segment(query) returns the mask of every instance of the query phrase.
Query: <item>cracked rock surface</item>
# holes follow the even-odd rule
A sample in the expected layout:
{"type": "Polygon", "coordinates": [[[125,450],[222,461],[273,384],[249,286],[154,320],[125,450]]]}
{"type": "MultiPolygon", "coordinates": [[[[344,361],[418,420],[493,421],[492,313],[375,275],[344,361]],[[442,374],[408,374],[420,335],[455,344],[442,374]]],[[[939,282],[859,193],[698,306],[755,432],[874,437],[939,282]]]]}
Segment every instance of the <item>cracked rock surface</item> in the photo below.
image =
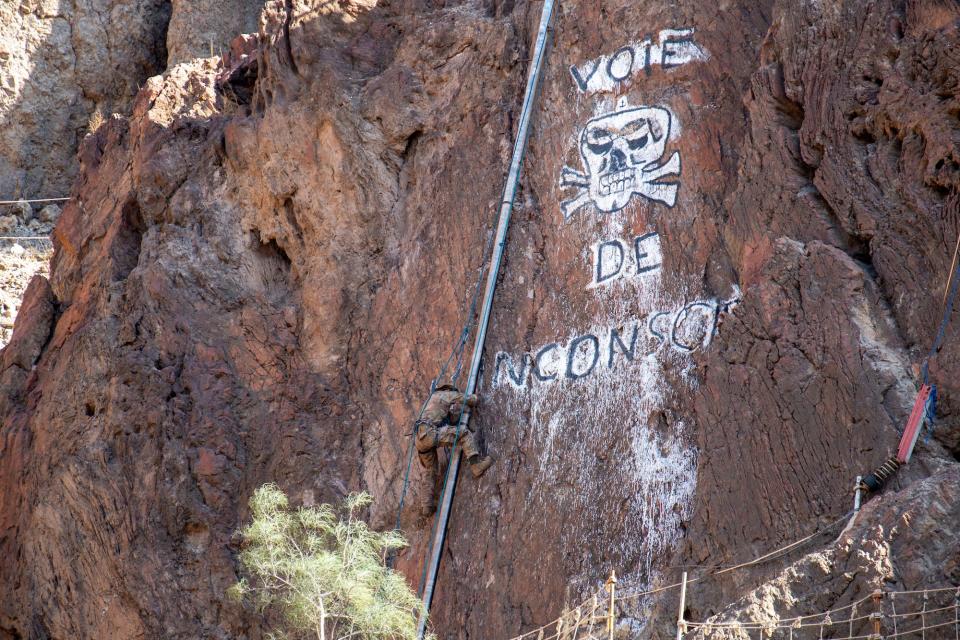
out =
{"type": "Polygon", "coordinates": [[[74,158],[80,140],[89,130],[88,120],[95,111],[105,114],[124,110],[145,79],[163,69],[165,60],[164,39],[170,11],[165,0],[16,0],[0,4],[0,92],[0,193],[5,197],[41,198],[67,196],[77,170],[74,158]]]}
{"type": "Polygon", "coordinates": [[[48,242],[32,240],[27,241],[7,240],[0,243],[0,346],[9,342],[13,332],[14,322],[21,305],[22,299],[33,276],[38,275],[46,276],[51,253],[48,242]]]}
{"type": "Polygon", "coordinates": [[[0,199],[68,196],[78,168],[75,158],[80,142],[97,120],[116,112],[128,115],[133,98],[148,78],[179,62],[222,53],[237,34],[256,30],[263,1],[137,0],[10,0],[0,4],[0,136],[0,199]]]}
{"type": "MultiPolygon", "coordinates": [[[[646,3],[570,1],[558,8],[484,359],[476,428],[497,461],[482,479],[460,478],[434,604],[433,624],[443,638],[506,638],[546,622],[593,593],[615,568],[623,593],[677,581],[680,567],[740,564],[837,521],[850,509],[852,483],[895,451],[942,308],[942,293],[960,225],[959,7],[940,0],[755,1],[646,3]],[[620,210],[603,212],[591,201],[566,218],[560,204],[575,196],[560,177],[575,175],[588,195],[585,153],[605,154],[617,189],[631,184],[628,151],[662,142],[676,203],[648,184],[620,210]],[[602,283],[601,244],[617,240],[630,270],[602,283]],[[690,33],[698,52],[681,65],[643,52],[687,46],[678,33],[690,33]],[[641,104],[669,112],[670,131],[628,117],[641,104]],[[583,90],[571,68],[602,74],[583,90]],[[581,143],[588,123],[598,136],[581,143]]],[[[223,57],[209,57],[199,35],[173,54],[179,64],[128,89],[133,101],[80,141],[74,194],[56,225],[50,275],[31,281],[0,371],[0,638],[262,638],[265,619],[223,596],[237,576],[235,537],[253,489],[275,480],[300,504],[330,502],[363,487],[376,496],[369,520],[384,529],[397,517],[412,421],[466,314],[509,159],[541,3],[502,1],[269,0],[255,33],[233,40],[223,57]]],[[[884,492],[868,501],[855,526],[840,536],[836,529],[777,559],[697,581],[688,596],[689,620],[777,619],[847,605],[880,587],[901,591],[960,584],[958,509],[960,323],[952,323],[929,368],[940,394],[936,431],[884,492]]],[[[415,462],[400,521],[412,544],[396,565],[417,585],[432,526],[417,509],[431,479],[415,462]]],[[[623,606],[620,628],[625,637],[673,638],[678,604],[673,590],[623,606]]],[[[41,4],[13,21],[61,15],[41,4]]],[[[77,29],[79,13],[71,20],[49,17],[50,28],[77,29]]],[[[27,176],[34,164],[4,159],[27,176]]],[[[54,178],[41,166],[37,185],[54,178]]]]}

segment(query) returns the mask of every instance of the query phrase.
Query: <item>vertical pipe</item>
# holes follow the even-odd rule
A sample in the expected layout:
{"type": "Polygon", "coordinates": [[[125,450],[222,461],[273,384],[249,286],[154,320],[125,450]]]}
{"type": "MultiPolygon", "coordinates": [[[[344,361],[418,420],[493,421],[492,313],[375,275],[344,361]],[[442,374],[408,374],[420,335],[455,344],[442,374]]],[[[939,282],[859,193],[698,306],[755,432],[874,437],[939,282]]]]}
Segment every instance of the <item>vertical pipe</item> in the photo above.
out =
{"type": "Polygon", "coordinates": [[[872,597],[875,609],[874,614],[871,616],[873,624],[873,632],[877,639],[881,637],[882,600],[882,591],[878,589],[873,593],[872,597]]]}
{"type": "Polygon", "coordinates": [[[855,480],[854,507],[851,516],[848,522],[837,538],[838,543],[852,528],[858,516],[861,507],[862,499],[862,476],[858,475],[855,480]]]}
{"type": "Polygon", "coordinates": [[[860,511],[862,500],[862,476],[858,475],[855,481],[855,487],[854,510],[854,517],[860,511]]]}
{"type": "MultiPolygon", "coordinates": [[[[497,228],[472,355],[470,372],[465,392],[467,395],[475,393],[484,344],[492,307],[494,293],[505,246],[508,229],[525,149],[533,103],[546,47],[547,33],[554,6],[554,0],[544,0],[536,42],[526,85],[522,109],[510,167],[501,202],[497,228]]],[[[428,616],[433,595],[461,458],[459,445],[455,445],[451,453],[444,491],[437,517],[436,531],[431,550],[422,599],[423,609],[418,624],[418,638],[422,640],[425,636],[428,616]]],[[[469,423],[470,407],[465,407],[458,425],[458,433],[469,423]]]]}
{"type": "Polygon", "coordinates": [[[610,594],[609,612],[607,621],[608,629],[608,634],[609,640],[613,640],[615,628],[615,592],[617,581],[616,575],[614,570],[612,570],[607,582],[610,594]]]}
{"type": "Polygon", "coordinates": [[[686,626],[684,618],[684,614],[686,606],[686,601],[688,577],[688,574],[685,570],[682,574],[681,586],[680,601],[677,625],[677,633],[676,640],[683,640],[683,636],[686,630],[686,626]]]}

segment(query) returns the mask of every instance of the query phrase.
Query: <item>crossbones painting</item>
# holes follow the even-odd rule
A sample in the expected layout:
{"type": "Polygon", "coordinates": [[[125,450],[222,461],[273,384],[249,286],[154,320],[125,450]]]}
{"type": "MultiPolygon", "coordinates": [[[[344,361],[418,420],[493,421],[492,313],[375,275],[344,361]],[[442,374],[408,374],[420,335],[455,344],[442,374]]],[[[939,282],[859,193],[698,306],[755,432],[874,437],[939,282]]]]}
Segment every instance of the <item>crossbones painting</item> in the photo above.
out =
{"type": "Polygon", "coordinates": [[[574,197],[561,203],[564,219],[568,220],[575,212],[592,202],[600,212],[608,213],[623,209],[635,194],[674,207],[679,186],[678,182],[660,182],[665,178],[679,178],[681,164],[679,152],[674,152],[666,162],[660,163],[670,136],[671,113],[662,107],[641,107],[625,108],[590,119],[580,134],[579,150],[586,174],[564,165],[560,179],[560,186],[579,190],[574,197]]]}

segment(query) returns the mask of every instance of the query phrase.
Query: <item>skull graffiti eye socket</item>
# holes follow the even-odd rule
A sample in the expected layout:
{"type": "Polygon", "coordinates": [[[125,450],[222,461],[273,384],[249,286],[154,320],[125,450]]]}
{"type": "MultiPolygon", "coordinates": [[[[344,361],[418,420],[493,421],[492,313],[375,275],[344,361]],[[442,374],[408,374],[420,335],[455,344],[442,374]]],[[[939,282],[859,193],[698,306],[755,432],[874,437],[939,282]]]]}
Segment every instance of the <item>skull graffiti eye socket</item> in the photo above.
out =
{"type": "Polygon", "coordinates": [[[600,128],[588,129],[584,134],[584,140],[585,144],[590,151],[596,154],[601,155],[609,151],[613,143],[613,137],[607,129],[600,128]]]}
{"type": "Polygon", "coordinates": [[[649,140],[649,136],[645,134],[641,136],[642,137],[627,140],[628,145],[631,150],[638,150],[644,148],[648,144],[649,140]]]}
{"type": "Polygon", "coordinates": [[[633,138],[639,135],[646,135],[648,132],[649,124],[646,118],[637,118],[628,122],[621,127],[618,133],[624,137],[633,138]]]}

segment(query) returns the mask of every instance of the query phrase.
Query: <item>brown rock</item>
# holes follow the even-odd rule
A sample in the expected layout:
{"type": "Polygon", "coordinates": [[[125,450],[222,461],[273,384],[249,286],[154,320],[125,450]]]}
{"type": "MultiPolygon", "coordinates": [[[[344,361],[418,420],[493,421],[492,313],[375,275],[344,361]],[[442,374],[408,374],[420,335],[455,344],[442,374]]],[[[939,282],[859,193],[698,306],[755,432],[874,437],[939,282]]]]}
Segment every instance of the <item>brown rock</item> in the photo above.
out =
{"type": "MultiPolygon", "coordinates": [[[[497,461],[482,479],[461,478],[434,602],[433,623],[443,637],[504,638],[544,623],[597,590],[615,567],[622,595],[676,580],[676,565],[730,565],[754,558],[842,517],[850,508],[853,479],[890,455],[916,389],[911,369],[930,345],[960,218],[954,167],[956,11],[932,0],[828,3],[741,2],[720,6],[681,0],[670,7],[620,1],[560,3],[484,355],[476,429],[497,461]]],[[[469,308],[511,149],[539,3],[269,2],[258,38],[238,40],[228,60],[187,62],[145,82],[128,116],[110,117],[79,149],[82,171],[57,228],[49,292],[39,283],[6,351],[0,413],[0,585],[0,630],[23,637],[260,637],[265,620],[224,600],[223,592],[237,577],[235,532],[254,487],[275,480],[294,498],[321,503],[365,487],[377,497],[369,519],[383,529],[397,518],[412,421],[469,308]]],[[[942,393],[937,433],[838,544],[820,536],[792,554],[699,581],[689,600],[691,617],[790,615],[841,605],[882,583],[898,588],[956,582],[957,537],[937,532],[957,511],[956,324],[930,370],[942,393]]],[[[676,591],[624,603],[620,627],[639,637],[674,637],[676,591]]],[[[415,512],[430,479],[415,464],[400,521],[412,544],[396,564],[415,584],[431,531],[415,512]]]]}
{"type": "Polygon", "coordinates": [[[226,462],[226,458],[207,448],[199,448],[197,456],[197,460],[195,466],[195,473],[201,476],[213,476],[219,473],[224,467],[226,462]]]}
{"type": "Polygon", "coordinates": [[[243,0],[173,0],[167,37],[167,63],[170,67],[196,58],[219,57],[232,39],[239,34],[256,31],[258,18],[264,4],[262,0],[251,2],[243,0]]]}
{"type": "Polygon", "coordinates": [[[19,219],[20,223],[25,225],[34,220],[34,212],[30,203],[24,201],[20,201],[9,206],[9,208],[15,217],[19,219]]]}
{"type": "Polygon", "coordinates": [[[15,324],[10,342],[0,353],[0,413],[15,418],[18,412],[18,405],[24,402],[27,384],[49,338],[56,311],[56,302],[47,279],[39,275],[33,278],[28,286],[17,316],[19,321],[15,324]]]}
{"type": "Polygon", "coordinates": [[[85,133],[90,115],[98,109],[102,112],[126,112],[128,103],[146,78],[162,70],[166,29],[170,14],[169,1],[147,0],[97,2],[17,0],[0,5],[0,23],[5,27],[0,38],[0,112],[4,119],[4,135],[0,142],[0,195],[22,194],[28,198],[59,197],[68,193],[77,169],[74,159],[80,137],[85,133]]]}
{"type": "Polygon", "coordinates": [[[49,224],[55,224],[61,214],[62,210],[60,206],[54,204],[50,204],[41,209],[37,217],[41,222],[49,224]]]}

